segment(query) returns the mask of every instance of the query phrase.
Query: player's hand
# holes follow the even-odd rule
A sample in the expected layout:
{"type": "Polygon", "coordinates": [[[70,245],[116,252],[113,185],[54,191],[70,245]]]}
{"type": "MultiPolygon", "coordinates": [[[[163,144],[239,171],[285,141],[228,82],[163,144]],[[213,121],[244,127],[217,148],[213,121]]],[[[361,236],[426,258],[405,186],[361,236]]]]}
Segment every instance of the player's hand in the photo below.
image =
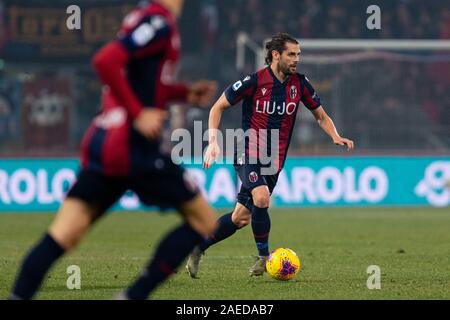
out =
{"type": "Polygon", "coordinates": [[[207,107],[210,105],[211,101],[215,95],[217,88],[217,84],[215,81],[211,81],[201,80],[190,85],[187,100],[188,103],[202,107],[207,107]]]}
{"type": "Polygon", "coordinates": [[[144,136],[149,139],[153,139],[159,136],[164,122],[167,117],[167,112],[163,110],[159,109],[151,108],[146,108],[140,112],[138,116],[134,121],[133,124],[137,131],[138,131],[144,136]]]}
{"type": "Polygon", "coordinates": [[[346,145],[347,147],[347,151],[353,150],[354,148],[354,142],[351,140],[346,138],[338,137],[333,139],[334,144],[344,146],[346,145]]]}
{"type": "Polygon", "coordinates": [[[220,153],[220,149],[219,145],[215,142],[209,144],[205,153],[204,161],[203,164],[203,168],[205,169],[209,169],[214,162],[218,157],[220,153]]]}

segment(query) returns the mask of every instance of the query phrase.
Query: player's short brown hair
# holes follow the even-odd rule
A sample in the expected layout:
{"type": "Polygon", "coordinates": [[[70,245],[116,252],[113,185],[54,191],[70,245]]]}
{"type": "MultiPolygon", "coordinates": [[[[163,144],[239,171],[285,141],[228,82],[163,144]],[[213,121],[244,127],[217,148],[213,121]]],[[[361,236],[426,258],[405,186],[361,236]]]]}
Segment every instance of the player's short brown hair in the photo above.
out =
{"type": "Polygon", "coordinates": [[[286,49],[285,44],[289,42],[290,43],[299,44],[299,42],[294,38],[288,34],[286,33],[277,33],[277,34],[273,36],[271,40],[267,42],[265,48],[267,52],[265,60],[266,64],[269,65],[272,63],[272,51],[275,50],[279,52],[280,54],[286,49]]]}

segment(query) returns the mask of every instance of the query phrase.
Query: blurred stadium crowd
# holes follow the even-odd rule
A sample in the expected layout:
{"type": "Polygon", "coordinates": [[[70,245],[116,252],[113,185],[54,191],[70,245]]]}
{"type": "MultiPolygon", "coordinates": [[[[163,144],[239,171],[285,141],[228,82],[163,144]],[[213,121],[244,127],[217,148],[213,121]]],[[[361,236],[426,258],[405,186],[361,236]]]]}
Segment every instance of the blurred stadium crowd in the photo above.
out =
{"type": "MultiPolygon", "coordinates": [[[[259,44],[276,32],[283,31],[304,39],[450,39],[450,6],[446,1],[426,0],[371,1],[349,0],[334,1],[330,0],[188,0],[180,23],[184,53],[180,73],[181,79],[194,80],[204,76],[218,80],[220,90],[246,74],[254,71],[255,53],[247,51],[247,63],[242,71],[236,70],[236,38],[239,32],[246,32],[252,40],[259,44]],[[378,4],[381,9],[381,30],[366,29],[367,7],[371,4],[378,4]]],[[[308,75],[341,132],[354,139],[361,153],[449,153],[450,146],[450,50],[441,52],[404,52],[380,54],[377,58],[342,62],[337,55],[334,61],[324,64],[307,63],[299,66],[299,71],[308,75]]],[[[41,49],[49,41],[48,35],[34,38],[12,30],[23,30],[14,25],[13,15],[18,16],[13,7],[38,7],[39,0],[21,1],[7,0],[0,3],[0,153],[5,156],[23,154],[76,155],[79,141],[91,117],[98,111],[100,86],[89,65],[89,55],[118,30],[121,15],[138,1],[120,1],[110,0],[96,1],[96,7],[122,6],[120,10],[114,11],[116,24],[108,23],[104,33],[85,47],[74,43],[71,58],[67,59],[67,52],[48,54],[50,49],[41,49]]],[[[306,112],[301,112],[291,150],[292,154],[329,154],[335,152],[325,136],[306,112]]],[[[209,112],[198,109],[173,108],[175,119],[171,124],[176,127],[190,127],[194,120],[206,120],[209,112]]],[[[225,113],[224,128],[234,128],[240,125],[240,107],[225,113]]],[[[64,8],[64,1],[45,0],[45,7],[64,8]]],[[[309,52],[305,47],[302,54],[312,56],[321,52],[309,52]]],[[[75,1],[81,8],[90,1],[75,1]]],[[[87,30],[83,23],[82,35],[87,30]]],[[[64,47],[70,50],[70,43],[64,47]]]]}

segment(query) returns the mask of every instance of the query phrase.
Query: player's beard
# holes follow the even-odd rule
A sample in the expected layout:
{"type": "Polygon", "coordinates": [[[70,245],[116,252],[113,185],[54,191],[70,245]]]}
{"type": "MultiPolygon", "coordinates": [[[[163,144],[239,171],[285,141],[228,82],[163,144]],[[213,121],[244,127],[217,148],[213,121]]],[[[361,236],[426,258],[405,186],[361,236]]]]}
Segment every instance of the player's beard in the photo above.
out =
{"type": "Polygon", "coordinates": [[[289,64],[285,63],[280,63],[279,65],[279,69],[285,76],[289,76],[295,73],[296,72],[296,68],[291,67],[289,64]]]}

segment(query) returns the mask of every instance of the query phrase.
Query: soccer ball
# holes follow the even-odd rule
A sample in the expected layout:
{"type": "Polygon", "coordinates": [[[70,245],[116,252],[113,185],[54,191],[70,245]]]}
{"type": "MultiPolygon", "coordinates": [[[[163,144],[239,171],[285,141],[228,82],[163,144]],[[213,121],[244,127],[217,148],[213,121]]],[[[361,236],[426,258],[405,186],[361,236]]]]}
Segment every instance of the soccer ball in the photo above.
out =
{"type": "Polygon", "coordinates": [[[289,280],[293,278],[297,274],[300,267],[300,261],[297,255],[293,250],[286,248],[278,248],[272,251],[266,262],[266,269],[269,275],[273,278],[279,280],[289,280]]]}

